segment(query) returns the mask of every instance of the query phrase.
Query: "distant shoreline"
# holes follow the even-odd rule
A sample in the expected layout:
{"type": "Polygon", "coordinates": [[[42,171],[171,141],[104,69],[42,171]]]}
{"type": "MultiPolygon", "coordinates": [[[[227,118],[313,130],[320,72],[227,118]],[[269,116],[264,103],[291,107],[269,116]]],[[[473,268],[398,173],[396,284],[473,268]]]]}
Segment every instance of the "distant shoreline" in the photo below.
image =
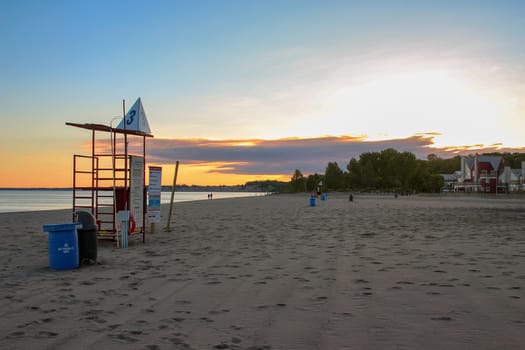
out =
{"type": "MultiPolygon", "coordinates": [[[[181,187],[177,186],[176,188],[176,192],[207,192],[211,191],[218,192],[261,192],[263,193],[267,191],[252,189],[245,189],[239,188],[242,186],[191,186],[181,185],[181,187]]],[[[31,191],[35,190],[48,191],[71,191],[74,189],[70,187],[65,188],[63,187],[23,187],[18,188],[0,188],[0,191],[16,190],[19,191],[31,191]]],[[[167,192],[171,191],[171,186],[162,186],[162,191],[167,192]]]]}
{"type": "MultiPolygon", "coordinates": [[[[467,197],[490,198],[525,198],[525,192],[507,193],[494,193],[472,192],[451,192],[429,193],[422,192],[405,196],[420,196],[455,197],[467,197]]],[[[176,187],[176,192],[238,192],[243,193],[247,192],[254,193],[280,193],[254,188],[244,188],[240,185],[236,186],[195,186],[182,185],[176,187]]],[[[0,188],[0,191],[8,191],[12,190],[19,191],[71,191],[74,189],[61,187],[53,188],[44,187],[26,188],[20,187],[22,188],[0,188]]],[[[327,193],[350,193],[364,195],[385,195],[387,196],[396,194],[392,192],[370,192],[352,191],[348,190],[346,191],[333,191],[327,193]]],[[[162,192],[171,192],[171,186],[162,186],[162,192]]],[[[310,192],[300,192],[301,193],[307,194],[310,192]]],[[[397,194],[401,197],[405,195],[397,194]]]]}

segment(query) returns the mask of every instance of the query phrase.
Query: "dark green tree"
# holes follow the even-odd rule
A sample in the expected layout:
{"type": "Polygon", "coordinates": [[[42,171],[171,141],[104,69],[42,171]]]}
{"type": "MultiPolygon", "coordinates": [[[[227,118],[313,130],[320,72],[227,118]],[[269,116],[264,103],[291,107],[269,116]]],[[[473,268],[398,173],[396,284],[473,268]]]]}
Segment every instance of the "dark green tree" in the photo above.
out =
{"type": "Polygon", "coordinates": [[[324,178],[323,176],[316,173],[308,176],[306,180],[306,190],[310,192],[314,191],[319,183],[319,182],[323,180],[324,178]]]}
{"type": "Polygon", "coordinates": [[[359,161],[352,157],[350,161],[347,165],[347,170],[345,178],[346,182],[346,187],[349,189],[359,189],[363,187],[360,180],[361,178],[361,169],[359,161]]]}
{"type": "Polygon", "coordinates": [[[399,152],[391,148],[380,151],[376,168],[379,175],[377,185],[379,189],[384,190],[399,189],[402,185],[399,172],[402,170],[402,164],[399,164],[400,157],[399,152]]]}
{"type": "Polygon", "coordinates": [[[431,167],[428,161],[417,160],[413,177],[409,187],[408,188],[409,191],[422,192],[427,192],[436,193],[440,191],[444,184],[444,180],[442,176],[431,171],[431,167]]]}
{"type": "Polygon", "coordinates": [[[373,190],[378,188],[378,184],[382,181],[380,176],[379,167],[379,152],[368,152],[360,155],[359,164],[360,164],[359,181],[363,189],[368,190],[373,190]]]}
{"type": "Polygon", "coordinates": [[[415,156],[415,155],[410,152],[404,152],[402,153],[398,153],[396,159],[396,163],[395,167],[396,171],[395,175],[396,179],[396,184],[400,185],[401,190],[405,191],[406,190],[410,191],[412,188],[411,184],[414,178],[417,174],[417,167],[418,161],[415,156]]]}
{"type": "Polygon", "coordinates": [[[330,191],[342,189],[344,186],[344,174],[336,162],[329,162],[326,168],[324,178],[324,191],[330,191]]]}
{"type": "Polygon", "coordinates": [[[444,179],[441,175],[435,174],[430,174],[426,179],[424,186],[421,190],[421,191],[425,192],[438,193],[440,192],[444,185],[444,179]]]}
{"type": "Polygon", "coordinates": [[[292,176],[291,181],[290,183],[292,192],[304,192],[306,189],[306,177],[305,179],[302,173],[299,169],[296,169],[293,175],[292,176]]]}
{"type": "Polygon", "coordinates": [[[417,160],[415,166],[413,170],[413,176],[410,182],[404,189],[405,191],[414,192],[412,191],[418,192],[423,191],[426,185],[427,178],[431,175],[430,169],[427,161],[417,160]]]}
{"type": "Polygon", "coordinates": [[[439,174],[451,174],[460,169],[461,163],[461,156],[456,156],[452,158],[448,159],[442,159],[434,154],[429,154],[427,157],[428,164],[432,173],[439,174]]]}

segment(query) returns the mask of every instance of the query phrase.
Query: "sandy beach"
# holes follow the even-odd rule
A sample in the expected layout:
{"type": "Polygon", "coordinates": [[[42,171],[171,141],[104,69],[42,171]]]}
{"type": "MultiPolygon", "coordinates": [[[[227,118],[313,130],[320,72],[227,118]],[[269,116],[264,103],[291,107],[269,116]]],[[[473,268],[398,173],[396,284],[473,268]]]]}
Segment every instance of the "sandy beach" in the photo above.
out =
{"type": "MultiPolygon", "coordinates": [[[[98,264],[65,271],[54,271],[49,268],[46,233],[41,229],[44,224],[71,222],[69,210],[0,214],[2,245],[1,253],[0,349],[407,349],[523,349],[525,342],[525,198],[456,196],[411,196],[407,197],[355,195],[353,203],[348,201],[348,194],[331,194],[315,207],[310,207],[308,195],[269,196],[181,203],[176,203],[169,233],[160,229],[143,244],[138,236],[131,238],[129,249],[116,249],[111,242],[98,242],[98,264]]],[[[163,205],[162,212],[165,221],[169,206],[163,205]]]]}

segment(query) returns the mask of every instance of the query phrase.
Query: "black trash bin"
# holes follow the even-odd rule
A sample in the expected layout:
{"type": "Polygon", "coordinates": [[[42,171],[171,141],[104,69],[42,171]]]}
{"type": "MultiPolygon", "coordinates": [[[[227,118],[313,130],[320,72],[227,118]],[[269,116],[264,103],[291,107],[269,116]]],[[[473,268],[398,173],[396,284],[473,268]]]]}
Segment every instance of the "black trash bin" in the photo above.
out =
{"type": "Polygon", "coordinates": [[[84,263],[92,264],[96,263],[97,257],[97,237],[98,231],[95,219],[91,213],[83,211],[77,211],[76,214],[77,218],[77,222],[82,224],[82,228],[77,228],[78,236],[79,260],[80,265],[84,263]]]}

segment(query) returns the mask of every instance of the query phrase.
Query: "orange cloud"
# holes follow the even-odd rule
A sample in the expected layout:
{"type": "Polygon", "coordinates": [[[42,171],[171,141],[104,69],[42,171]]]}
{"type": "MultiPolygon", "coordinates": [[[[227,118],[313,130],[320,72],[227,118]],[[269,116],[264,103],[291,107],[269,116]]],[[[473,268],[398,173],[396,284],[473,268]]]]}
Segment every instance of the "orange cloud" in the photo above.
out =
{"type": "MultiPolygon", "coordinates": [[[[206,185],[242,185],[249,181],[264,180],[271,180],[288,181],[290,176],[279,174],[252,174],[232,173],[236,166],[235,163],[220,162],[208,163],[200,163],[182,162],[179,166],[177,180],[177,184],[206,185]]],[[[162,181],[163,185],[172,185],[175,167],[174,164],[162,164],[162,181]]]]}

